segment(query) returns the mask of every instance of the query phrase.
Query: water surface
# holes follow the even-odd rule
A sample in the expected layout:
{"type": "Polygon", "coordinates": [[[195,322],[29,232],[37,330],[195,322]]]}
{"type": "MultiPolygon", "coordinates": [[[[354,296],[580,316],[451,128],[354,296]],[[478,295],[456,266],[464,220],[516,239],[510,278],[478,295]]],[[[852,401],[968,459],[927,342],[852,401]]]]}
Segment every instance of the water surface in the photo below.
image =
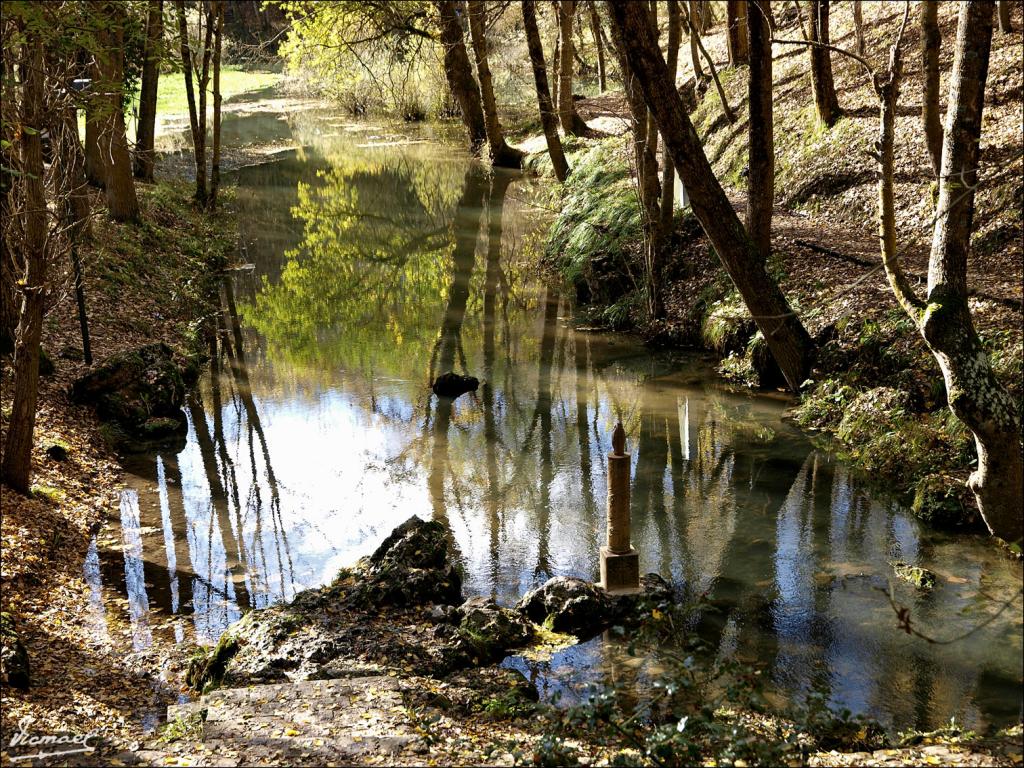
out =
{"type": "MultiPolygon", "coordinates": [[[[176,642],[211,642],[245,611],[289,599],[373,550],[393,527],[413,514],[445,523],[458,544],[467,574],[465,591],[508,603],[554,574],[597,579],[606,492],[605,457],[616,420],[626,424],[633,465],[633,531],[643,570],[661,572],[690,597],[706,593],[718,608],[690,626],[717,650],[761,663],[779,701],[821,691],[833,706],[873,715],[892,727],[936,727],[953,718],[977,729],[1006,724],[1021,716],[1021,603],[959,643],[932,646],[901,631],[885,594],[896,558],[935,570],[940,585],[928,594],[898,582],[895,599],[910,608],[915,626],[941,640],[974,628],[1020,587],[1021,571],[982,540],[925,531],[901,506],[876,493],[782,419],[785,400],[730,391],[698,355],[652,353],[627,336],[575,330],[571,298],[539,273],[535,250],[546,224],[535,182],[487,169],[430,131],[355,125],[324,111],[286,118],[257,111],[234,115],[226,128],[235,137],[290,137],[302,147],[237,172],[242,260],[253,266],[225,280],[221,336],[232,355],[221,357],[188,404],[189,433],[184,445],[127,457],[130,479],[120,502],[120,548],[91,551],[86,565],[99,622],[104,611],[127,610],[137,648],[162,635],[176,642]],[[448,369],[479,376],[480,391],[453,401],[432,397],[428,382],[448,369]],[[101,583],[128,596],[122,609],[100,600],[101,583]]],[[[547,694],[573,699],[586,684],[626,680],[642,686],[656,670],[627,657],[622,643],[599,637],[542,663],[511,658],[547,694]]]]}

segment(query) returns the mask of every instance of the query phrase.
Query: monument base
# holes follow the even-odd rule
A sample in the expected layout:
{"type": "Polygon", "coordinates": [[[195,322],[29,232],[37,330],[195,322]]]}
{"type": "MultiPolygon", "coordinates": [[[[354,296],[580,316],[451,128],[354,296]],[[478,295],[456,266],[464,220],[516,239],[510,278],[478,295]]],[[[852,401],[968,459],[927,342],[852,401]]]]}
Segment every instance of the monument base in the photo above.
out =
{"type": "Polygon", "coordinates": [[[629,552],[623,554],[611,552],[607,547],[600,547],[600,586],[610,594],[632,594],[640,592],[639,573],[639,553],[632,547],[629,552]]]}

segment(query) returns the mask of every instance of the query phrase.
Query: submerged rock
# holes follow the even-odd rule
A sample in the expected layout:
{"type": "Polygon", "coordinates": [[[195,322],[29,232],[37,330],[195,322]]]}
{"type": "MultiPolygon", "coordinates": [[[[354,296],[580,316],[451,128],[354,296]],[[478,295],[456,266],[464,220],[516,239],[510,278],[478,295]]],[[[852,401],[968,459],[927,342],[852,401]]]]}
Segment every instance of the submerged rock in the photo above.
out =
{"type": "Polygon", "coordinates": [[[185,377],[191,375],[191,367],[180,362],[171,348],[164,343],[156,343],[115,354],[73,383],[70,396],[74,402],[94,405],[101,419],[115,422],[133,435],[151,440],[182,433],[188,428],[183,408],[186,386],[185,377]]]}
{"type": "Polygon", "coordinates": [[[0,680],[5,686],[9,686],[23,690],[27,690],[30,684],[29,663],[28,655],[18,633],[12,615],[3,611],[0,615],[0,680]]]}
{"type": "Polygon", "coordinates": [[[439,396],[451,398],[456,398],[465,393],[478,390],[479,380],[471,376],[464,376],[450,372],[446,372],[437,377],[432,385],[432,391],[439,396]]]}
{"type": "Polygon", "coordinates": [[[891,564],[896,575],[905,581],[912,584],[919,589],[925,590],[929,590],[935,587],[937,580],[935,575],[932,571],[918,566],[914,566],[901,561],[895,561],[891,564]]]}

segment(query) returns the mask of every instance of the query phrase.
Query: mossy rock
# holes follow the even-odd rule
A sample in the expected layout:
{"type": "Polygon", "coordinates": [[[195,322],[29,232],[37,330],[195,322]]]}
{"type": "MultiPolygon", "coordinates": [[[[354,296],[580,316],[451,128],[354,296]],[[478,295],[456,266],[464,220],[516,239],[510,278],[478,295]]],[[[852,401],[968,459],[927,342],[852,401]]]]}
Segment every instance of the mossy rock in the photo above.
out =
{"type": "Polygon", "coordinates": [[[200,648],[190,661],[186,676],[186,681],[194,690],[204,693],[220,685],[224,678],[228,664],[239,650],[239,643],[232,634],[224,633],[215,647],[209,651],[200,648]]]}
{"type": "Polygon", "coordinates": [[[3,611],[0,615],[0,681],[5,686],[9,686],[23,690],[28,690],[30,683],[30,672],[28,654],[21,640],[13,618],[9,613],[3,611]]]}
{"type": "Polygon", "coordinates": [[[472,649],[472,655],[482,663],[500,662],[512,649],[524,646],[532,640],[534,633],[532,625],[516,612],[499,606],[490,599],[483,597],[474,597],[466,601],[459,609],[461,620],[458,630],[460,638],[472,649]]]}
{"type": "Polygon", "coordinates": [[[915,489],[912,510],[916,517],[935,527],[944,529],[978,528],[982,525],[971,492],[961,480],[951,475],[940,473],[933,473],[925,476],[918,481],[915,489]]]}
{"type": "Polygon", "coordinates": [[[921,567],[908,564],[902,561],[895,561],[891,563],[896,576],[913,585],[921,590],[931,590],[937,585],[937,579],[934,573],[927,569],[921,567]]]}
{"type": "Polygon", "coordinates": [[[70,395],[75,402],[95,405],[98,414],[103,420],[115,422],[131,433],[152,440],[157,434],[162,435],[186,432],[187,421],[182,410],[186,391],[184,372],[188,373],[188,368],[168,345],[157,343],[125,351],[111,356],[94,369],[74,382],[70,395]]]}

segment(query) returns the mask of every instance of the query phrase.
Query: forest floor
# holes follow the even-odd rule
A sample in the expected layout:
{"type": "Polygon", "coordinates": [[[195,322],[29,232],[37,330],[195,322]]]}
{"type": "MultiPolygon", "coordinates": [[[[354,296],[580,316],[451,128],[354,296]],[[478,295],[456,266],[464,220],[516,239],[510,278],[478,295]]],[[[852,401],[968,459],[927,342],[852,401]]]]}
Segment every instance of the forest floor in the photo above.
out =
{"type": "MultiPolygon", "coordinates": [[[[25,693],[3,685],[1,727],[4,750],[23,722],[32,734],[99,731],[104,739],[133,739],[142,734],[140,712],[160,711],[179,694],[161,680],[160,656],[152,650],[138,654],[133,646],[131,628],[97,616],[95,602],[104,598],[94,592],[86,577],[90,553],[95,558],[96,534],[105,518],[118,518],[121,470],[108,430],[88,407],[73,404],[68,396],[71,383],[86,371],[70,275],[56,274],[54,303],[45,320],[42,347],[53,361],[53,372],[41,376],[33,457],[34,474],[31,495],[26,498],[2,486],[0,609],[12,618],[29,657],[31,686],[25,693]]],[[[161,341],[185,350],[196,343],[195,318],[204,314],[201,288],[210,256],[234,257],[232,190],[223,190],[221,209],[211,215],[196,210],[191,203],[192,188],[181,182],[162,180],[153,185],[138,185],[143,224],[122,226],[105,219],[101,194],[94,194],[93,240],[82,249],[92,351],[95,361],[133,347],[161,341]]],[[[9,393],[12,372],[6,364],[2,373],[3,392],[9,393]]],[[[9,414],[9,394],[2,399],[4,422],[9,414]]]]}
{"type": "MultiPolygon", "coordinates": [[[[939,524],[984,531],[965,482],[976,459],[971,435],[947,413],[940,369],[893,295],[879,261],[876,164],[870,155],[877,133],[878,107],[869,78],[859,64],[837,53],[832,56],[837,92],[844,116],[829,130],[816,122],[805,46],[776,45],[774,62],[776,202],[770,272],[775,275],[818,345],[818,358],[793,415],[806,428],[841,437],[831,445],[895,493],[917,501],[921,516],[939,524]]],[[[704,347],[720,355],[722,374],[743,386],[774,386],[755,371],[757,335],[752,321],[692,215],[678,215],[663,274],[664,319],[646,320],[639,286],[622,279],[621,259],[641,274],[642,244],[628,141],[628,107],[620,91],[578,101],[578,112],[601,134],[597,138],[567,140],[568,155],[584,181],[567,180],[569,194],[549,245],[549,259],[583,289],[592,306],[587,322],[634,328],[656,345],[704,347]],[[602,201],[590,193],[595,177],[616,162],[624,174],[617,197],[602,189],[602,201]],[[606,233],[595,238],[596,222],[606,233]]],[[[1024,333],[1022,329],[1024,154],[1022,35],[1015,16],[1015,33],[994,32],[983,123],[983,151],[969,269],[970,305],[974,321],[997,375],[1019,403],[1024,403],[1024,333]]],[[[919,31],[911,23],[904,44],[904,84],[896,121],[896,194],[900,257],[916,291],[924,293],[933,221],[935,184],[921,129],[919,31]]],[[[711,163],[742,220],[746,205],[747,68],[727,68],[725,35],[718,27],[704,39],[737,120],[729,124],[713,84],[703,89],[691,117],[711,163]]],[[[867,59],[881,68],[902,15],[899,5],[864,4],[867,59]]],[[[957,4],[940,4],[942,94],[947,93],[956,31],[957,4]]],[[[849,8],[841,5],[832,16],[832,44],[852,47],[853,31],[849,8]]],[[[687,46],[680,54],[679,82],[693,82],[687,46]]],[[[795,18],[781,25],[778,38],[801,39],[795,18]]],[[[530,151],[543,151],[543,137],[529,136],[523,143],[530,151]]]]}

